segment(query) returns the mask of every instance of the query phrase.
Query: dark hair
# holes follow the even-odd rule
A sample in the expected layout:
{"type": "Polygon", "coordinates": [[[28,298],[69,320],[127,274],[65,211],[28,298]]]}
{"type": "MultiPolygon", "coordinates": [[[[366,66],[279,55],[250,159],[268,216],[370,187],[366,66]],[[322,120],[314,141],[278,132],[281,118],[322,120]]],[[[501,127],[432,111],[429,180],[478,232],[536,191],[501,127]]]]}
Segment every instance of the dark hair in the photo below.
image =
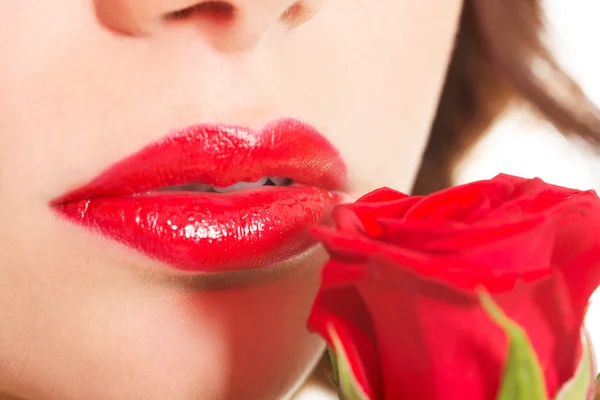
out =
{"type": "Polygon", "coordinates": [[[452,185],[452,169],[464,153],[471,148],[512,101],[524,101],[565,135],[580,137],[595,145],[600,145],[600,114],[597,107],[588,100],[578,85],[562,70],[543,43],[544,31],[544,18],[541,0],[465,0],[457,40],[431,133],[413,189],[413,194],[427,194],[452,185]]]}
{"type": "MultiPolygon", "coordinates": [[[[413,194],[427,194],[452,185],[452,169],[460,159],[483,135],[494,121],[512,101],[524,101],[565,135],[583,138],[600,148],[600,111],[589,101],[580,88],[559,66],[543,42],[544,20],[541,0],[464,0],[460,25],[452,58],[431,133],[413,189],[413,194]]],[[[313,376],[313,381],[323,383],[328,381],[329,360],[324,356],[313,376]]]]}

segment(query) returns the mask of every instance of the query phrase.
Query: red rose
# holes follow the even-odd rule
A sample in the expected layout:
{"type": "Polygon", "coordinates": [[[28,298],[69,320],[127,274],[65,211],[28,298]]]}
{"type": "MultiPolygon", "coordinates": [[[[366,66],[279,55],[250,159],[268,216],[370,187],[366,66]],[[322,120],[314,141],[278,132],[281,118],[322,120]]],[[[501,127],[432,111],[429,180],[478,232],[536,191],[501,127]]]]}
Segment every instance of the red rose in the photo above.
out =
{"type": "Polygon", "coordinates": [[[489,400],[497,397],[508,355],[508,337],[482,308],[476,289],[483,286],[509,318],[520,325],[528,336],[543,372],[547,394],[551,399],[573,377],[582,357],[581,329],[589,298],[600,282],[600,200],[594,191],[583,192],[547,184],[539,179],[529,180],[501,174],[493,179],[451,188],[425,197],[413,197],[385,188],[370,193],[354,204],[339,206],[334,213],[337,229],[317,228],[314,233],[324,244],[331,257],[323,272],[322,286],[309,319],[309,328],[320,333],[332,345],[341,342],[355,378],[364,391],[373,399],[466,400],[489,400]]]}

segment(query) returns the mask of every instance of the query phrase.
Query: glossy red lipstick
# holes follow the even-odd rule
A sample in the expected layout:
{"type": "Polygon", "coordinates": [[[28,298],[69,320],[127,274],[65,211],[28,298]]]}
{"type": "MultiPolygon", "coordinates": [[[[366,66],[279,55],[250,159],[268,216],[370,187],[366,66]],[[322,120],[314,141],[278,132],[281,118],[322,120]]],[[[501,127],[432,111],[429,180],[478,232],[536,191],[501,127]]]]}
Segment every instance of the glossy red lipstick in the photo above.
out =
{"type": "MultiPolygon", "coordinates": [[[[336,149],[312,127],[299,121],[287,119],[274,122],[259,131],[236,126],[214,125],[198,125],[176,132],[117,163],[87,184],[52,201],[52,207],[67,218],[177,269],[193,272],[216,272],[269,267],[307,251],[314,243],[306,233],[306,226],[317,223],[328,223],[332,209],[341,199],[336,193],[344,189],[346,176],[345,166],[336,149]],[[242,182],[264,182],[267,177],[284,177],[290,186],[263,186],[217,193],[208,187],[222,188],[242,182]]],[[[267,182],[284,180],[272,178],[267,182]]]]}

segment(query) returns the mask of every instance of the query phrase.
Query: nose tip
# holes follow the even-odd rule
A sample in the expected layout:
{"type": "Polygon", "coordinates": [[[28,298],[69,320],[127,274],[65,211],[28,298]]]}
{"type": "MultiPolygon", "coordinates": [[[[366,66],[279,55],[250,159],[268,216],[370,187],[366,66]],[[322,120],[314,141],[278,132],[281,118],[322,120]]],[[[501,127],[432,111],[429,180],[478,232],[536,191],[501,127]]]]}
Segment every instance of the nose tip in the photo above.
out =
{"type": "Polygon", "coordinates": [[[159,29],[191,22],[195,23],[195,29],[199,29],[217,48],[235,50],[250,46],[259,41],[267,30],[274,25],[279,24],[288,29],[298,26],[312,18],[316,13],[322,0],[297,1],[293,0],[237,0],[221,1],[173,0],[95,0],[96,13],[99,20],[109,29],[128,35],[137,36],[158,34],[159,29]]]}

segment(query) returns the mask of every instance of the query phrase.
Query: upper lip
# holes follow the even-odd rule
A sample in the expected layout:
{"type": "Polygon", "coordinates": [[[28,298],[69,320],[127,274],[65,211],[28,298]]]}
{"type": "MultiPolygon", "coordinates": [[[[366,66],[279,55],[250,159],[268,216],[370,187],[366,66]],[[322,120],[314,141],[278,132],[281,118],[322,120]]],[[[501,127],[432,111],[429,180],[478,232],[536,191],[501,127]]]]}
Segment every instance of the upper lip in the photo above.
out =
{"type": "Polygon", "coordinates": [[[133,195],[171,186],[183,185],[196,182],[223,187],[242,181],[253,182],[264,176],[279,176],[288,178],[295,182],[334,191],[344,191],[346,183],[346,168],[337,150],[311,126],[294,119],[285,119],[269,123],[260,130],[231,125],[202,124],[189,127],[172,133],[161,140],[120,161],[112,167],[106,170],[86,185],[54,199],[51,203],[55,205],[68,202],[98,197],[109,197],[133,195]]]}

